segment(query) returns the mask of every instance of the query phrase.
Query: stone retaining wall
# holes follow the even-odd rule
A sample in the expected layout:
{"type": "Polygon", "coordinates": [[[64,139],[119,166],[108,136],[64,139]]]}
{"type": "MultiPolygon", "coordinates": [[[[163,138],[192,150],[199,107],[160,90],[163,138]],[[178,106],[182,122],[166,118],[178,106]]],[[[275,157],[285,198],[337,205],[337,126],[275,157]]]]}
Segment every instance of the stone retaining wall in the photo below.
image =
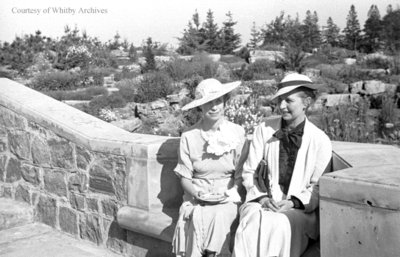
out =
{"type": "Polygon", "coordinates": [[[91,241],[101,246],[132,256],[144,255],[147,250],[134,244],[138,241],[148,240],[141,235],[130,234],[128,239],[128,231],[120,227],[116,219],[118,210],[128,204],[142,211],[157,213],[169,208],[179,208],[181,189],[170,189],[159,180],[172,181],[176,179],[171,169],[176,163],[176,154],[178,139],[148,135],[132,134],[37,92],[13,81],[1,78],[0,83],[0,196],[26,202],[34,206],[36,220],[82,239],[91,241]],[[162,190],[169,190],[168,197],[161,194],[162,190]],[[133,197],[128,197],[130,190],[133,197]]]}

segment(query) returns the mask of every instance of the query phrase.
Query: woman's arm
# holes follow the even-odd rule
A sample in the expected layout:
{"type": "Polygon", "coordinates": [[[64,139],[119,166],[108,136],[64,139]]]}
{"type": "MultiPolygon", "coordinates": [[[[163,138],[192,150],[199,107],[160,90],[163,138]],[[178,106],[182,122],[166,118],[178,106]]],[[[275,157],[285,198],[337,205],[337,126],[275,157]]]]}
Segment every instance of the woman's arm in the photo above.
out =
{"type": "Polygon", "coordinates": [[[191,179],[185,177],[181,177],[180,180],[183,190],[190,195],[196,199],[198,199],[198,197],[203,193],[200,191],[196,191],[196,190],[193,185],[191,179]]]}

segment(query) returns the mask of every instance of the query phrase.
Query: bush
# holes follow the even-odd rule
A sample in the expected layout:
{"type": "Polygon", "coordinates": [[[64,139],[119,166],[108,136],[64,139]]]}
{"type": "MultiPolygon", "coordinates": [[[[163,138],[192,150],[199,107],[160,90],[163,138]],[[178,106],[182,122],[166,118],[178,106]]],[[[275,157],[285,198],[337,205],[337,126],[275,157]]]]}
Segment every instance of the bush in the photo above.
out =
{"type": "Polygon", "coordinates": [[[122,95],[118,92],[117,92],[110,95],[102,95],[95,98],[91,100],[88,107],[84,111],[94,116],[99,117],[99,113],[101,109],[106,109],[121,108],[125,106],[126,102],[122,95]]]}
{"type": "Polygon", "coordinates": [[[113,68],[97,67],[93,68],[90,68],[86,74],[86,76],[91,77],[93,77],[93,84],[97,86],[103,86],[104,81],[104,77],[109,76],[112,74],[113,74],[114,70],[113,68]]]}
{"type": "Polygon", "coordinates": [[[389,58],[381,56],[368,56],[363,60],[361,61],[361,65],[365,66],[366,68],[373,69],[388,69],[391,65],[391,60],[389,60],[389,58]]]}
{"type": "Polygon", "coordinates": [[[84,86],[83,80],[83,76],[78,73],[74,73],[66,71],[57,71],[53,72],[49,72],[39,73],[28,86],[39,91],[45,91],[66,90],[70,90],[78,88],[84,86]]]}
{"type": "Polygon", "coordinates": [[[189,78],[195,74],[196,72],[193,63],[182,59],[176,59],[168,63],[164,69],[167,74],[175,81],[180,81],[189,78]]]}
{"type": "Polygon", "coordinates": [[[160,98],[164,98],[168,95],[173,93],[174,89],[171,78],[166,74],[162,72],[151,72],[153,73],[148,73],[144,75],[143,79],[138,86],[137,90],[137,94],[135,98],[135,102],[142,103],[154,101],[160,98]]]}
{"type": "Polygon", "coordinates": [[[60,90],[54,91],[45,91],[41,92],[51,97],[60,101],[67,100],[90,100],[94,98],[96,96],[107,94],[107,90],[103,87],[89,87],[85,89],[77,91],[64,91],[60,90]]]}
{"type": "Polygon", "coordinates": [[[130,79],[134,78],[139,75],[139,73],[134,71],[130,71],[130,70],[124,67],[121,72],[115,73],[114,78],[115,81],[120,81],[126,79],[130,79]]]}
{"type": "Polygon", "coordinates": [[[119,90],[119,92],[126,101],[127,102],[134,102],[137,96],[137,88],[138,84],[136,84],[133,80],[129,79],[125,79],[117,83],[116,86],[119,90]]]}

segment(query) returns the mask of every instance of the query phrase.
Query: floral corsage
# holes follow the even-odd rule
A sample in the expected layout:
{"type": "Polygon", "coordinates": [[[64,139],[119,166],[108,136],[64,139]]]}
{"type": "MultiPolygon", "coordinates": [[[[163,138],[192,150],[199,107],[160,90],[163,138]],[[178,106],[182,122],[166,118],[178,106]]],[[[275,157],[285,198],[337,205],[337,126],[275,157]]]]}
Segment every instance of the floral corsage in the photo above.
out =
{"type": "Polygon", "coordinates": [[[224,122],[219,126],[218,130],[209,134],[205,134],[202,130],[202,137],[207,141],[207,145],[206,152],[217,156],[221,156],[224,154],[229,152],[237,147],[240,142],[237,136],[227,123],[228,122],[224,122]]]}

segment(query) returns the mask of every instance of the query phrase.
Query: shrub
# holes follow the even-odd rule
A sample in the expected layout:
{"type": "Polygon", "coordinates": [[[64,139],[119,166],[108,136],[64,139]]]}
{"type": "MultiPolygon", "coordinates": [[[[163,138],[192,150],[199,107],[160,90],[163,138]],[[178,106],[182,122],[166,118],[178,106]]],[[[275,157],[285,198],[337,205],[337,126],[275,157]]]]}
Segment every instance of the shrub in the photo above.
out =
{"type": "Polygon", "coordinates": [[[196,71],[192,62],[189,62],[185,60],[181,59],[176,59],[168,63],[164,69],[167,74],[175,81],[180,81],[189,78],[195,74],[196,74],[196,71]]]}
{"type": "Polygon", "coordinates": [[[119,92],[117,92],[110,95],[102,95],[95,98],[91,100],[88,107],[84,111],[94,116],[99,117],[99,113],[101,109],[106,109],[121,108],[125,106],[126,105],[126,101],[125,100],[119,92]]]}
{"type": "Polygon", "coordinates": [[[153,73],[148,73],[144,75],[143,79],[138,86],[137,90],[137,94],[135,98],[135,102],[141,103],[150,102],[162,98],[166,97],[168,95],[173,93],[174,89],[171,78],[166,74],[162,72],[151,72],[153,73]]]}
{"type": "Polygon", "coordinates": [[[217,74],[218,67],[218,63],[217,63],[212,60],[205,54],[198,54],[193,57],[192,63],[193,67],[193,68],[196,74],[204,78],[205,79],[210,78],[214,78],[217,74]]]}
{"type": "Polygon", "coordinates": [[[90,100],[97,96],[105,94],[107,94],[107,90],[103,87],[88,87],[83,90],[75,91],[64,91],[60,90],[54,91],[45,91],[41,92],[51,97],[60,101],[65,100],[90,100]]]}
{"type": "Polygon", "coordinates": [[[367,56],[361,61],[361,65],[365,66],[366,68],[375,69],[388,69],[391,65],[391,61],[389,58],[382,56],[376,55],[372,55],[374,56],[367,56]]]}
{"type": "Polygon", "coordinates": [[[268,74],[275,68],[275,64],[267,60],[259,59],[254,62],[250,64],[249,64],[247,69],[254,74],[268,74]]]}
{"type": "Polygon", "coordinates": [[[137,96],[137,85],[133,80],[127,79],[125,79],[117,83],[116,86],[119,90],[119,92],[126,101],[127,102],[134,102],[137,96]]]}
{"type": "Polygon", "coordinates": [[[87,77],[93,77],[93,84],[97,86],[103,86],[104,81],[104,77],[109,76],[112,74],[113,74],[114,70],[113,68],[97,67],[93,67],[95,68],[90,68],[86,74],[87,77]]]}
{"type": "Polygon", "coordinates": [[[131,79],[139,75],[139,73],[134,71],[131,71],[125,67],[124,67],[121,72],[119,72],[115,73],[114,78],[115,81],[118,81],[126,79],[131,79]]]}
{"type": "Polygon", "coordinates": [[[66,71],[56,71],[54,72],[49,72],[39,73],[33,80],[29,85],[32,88],[39,91],[45,91],[66,90],[70,90],[78,88],[84,86],[83,82],[83,76],[78,73],[74,73],[66,71]]]}

